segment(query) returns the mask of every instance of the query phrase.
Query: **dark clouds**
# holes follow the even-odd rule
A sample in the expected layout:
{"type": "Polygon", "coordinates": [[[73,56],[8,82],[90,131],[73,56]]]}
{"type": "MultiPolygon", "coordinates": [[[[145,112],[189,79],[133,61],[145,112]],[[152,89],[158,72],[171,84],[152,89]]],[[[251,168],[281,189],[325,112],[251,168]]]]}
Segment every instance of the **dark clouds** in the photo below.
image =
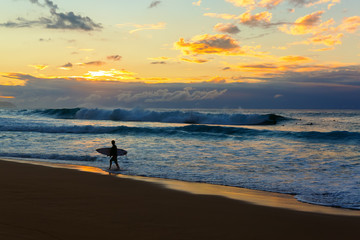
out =
{"type": "Polygon", "coordinates": [[[118,55],[114,55],[110,56],[107,56],[107,58],[108,60],[119,61],[122,59],[122,56],[118,55]]]}
{"type": "Polygon", "coordinates": [[[339,67],[332,70],[327,70],[307,72],[295,72],[274,76],[258,78],[265,81],[261,83],[246,83],[246,78],[239,78],[239,82],[231,83],[225,83],[226,78],[217,79],[213,82],[191,83],[175,83],[147,84],[139,82],[91,82],[84,79],[46,78],[35,77],[31,75],[16,73],[1,76],[26,81],[25,86],[0,86],[1,94],[16,97],[8,101],[22,108],[31,107],[41,108],[70,107],[84,106],[89,107],[106,107],[115,108],[119,107],[172,108],[270,108],[329,109],[333,108],[346,109],[360,109],[360,84],[358,80],[360,73],[360,66],[349,66],[345,67],[339,67]]]}
{"type": "Polygon", "coordinates": [[[107,64],[106,63],[102,61],[93,61],[85,63],[82,65],[93,66],[99,66],[107,64]]]}
{"type": "Polygon", "coordinates": [[[161,2],[162,1],[152,1],[148,8],[153,8],[158,6],[161,2]]]}
{"type": "Polygon", "coordinates": [[[240,32],[239,28],[235,25],[231,23],[225,23],[227,24],[222,23],[218,23],[218,24],[214,26],[214,28],[215,30],[223,33],[236,34],[240,32]]]}
{"type": "Polygon", "coordinates": [[[61,66],[60,65],[60,69],[68,70],[72,68],[73,66],[73,64],[69,62],[68,63],[61,66]]]}
{"type": "Polygon", "coordinates": [[[289,2],[290,2],[297,6],[304,6],[304,5],[318,1],[319,0],[289,0],[289,2]]]}
{"type": "Polygon", "coordinates": [[[10,78],[17,79],[26,81],[26,85],[21,87],[11,86],[1,86],[1,94],[10,94],[16,98],[12,100],[17,106],[22,107],[48,108],[49,107],[74,107],[78,106],[97,107],[180,107],[203,106],[209,106],[220,97],[226,94],[226,88],[204,87],[200,85],[178,84],[147,84],[139,82],[130,83],[122,82],[93,82],[80,79],[52,78],[41,78],[26,74],[14,73],[10,78]]]}
{"type": "Polygon", "coordinates": [[[78,30],[89,31],[98,30],[102,29],[102,25],[94,22],[90,17],[78,15],[73,12],[67,12],[63,13],[58,11],[58,6],[53,2],[49,0],[45,0],[44,4],[42,4],[37,0],[30,0],[31,3],[38,5],[45,8],[48,8],[50,13],[50,17],[41,17],[36,20],[29,20],[22,17],[18,17],[15,21],[9,21],[5,23],[0,23],[0,26],[5,27],[12,28],[16,28],[33,27],[38,26],[50,29],[59,29],[78,30]]]}

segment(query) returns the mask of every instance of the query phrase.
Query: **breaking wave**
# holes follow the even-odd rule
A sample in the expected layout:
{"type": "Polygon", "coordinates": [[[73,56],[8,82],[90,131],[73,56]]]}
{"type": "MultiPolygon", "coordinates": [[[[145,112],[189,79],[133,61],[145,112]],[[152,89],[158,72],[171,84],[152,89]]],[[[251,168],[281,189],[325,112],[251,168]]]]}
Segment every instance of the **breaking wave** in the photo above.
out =
{"type": "Polygon", "coordinates": [[[73,108],[71,109],[56,109],[34,110],[31,113],[44,115],[57,118],[64,119],[105,120],[118,121],[156,122],[169,123],[209,124],[226,125],[274,125],[281,121],[287,120],[288,118],[274,114],[245,114],[235,113],[231,114],[225,113],[207,113],[195,111],[161,111],[147,110],[135,108],[130,110],[126,109],[116,109],[112,110],[102,109],[73,108]]]}

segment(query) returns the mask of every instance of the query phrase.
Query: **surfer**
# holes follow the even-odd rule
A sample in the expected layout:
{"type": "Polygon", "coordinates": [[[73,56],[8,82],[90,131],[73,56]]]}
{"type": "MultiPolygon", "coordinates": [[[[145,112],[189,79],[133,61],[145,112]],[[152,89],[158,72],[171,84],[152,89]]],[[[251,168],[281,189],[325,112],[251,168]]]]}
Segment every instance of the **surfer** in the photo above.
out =
{"type": "Polygon", "coordinates": [[[113,161],[117,167],[116,171],[117,170],[120,170],[120,168],[118,164],[117,155],[117,150],[118,150],[114,140],[112,140],[111,143],[112,143],[112,147],[111,147],[109,156],[111,157],[110,160],[110,164],[109,169],[111,169],[112,163],[113,161]]]}

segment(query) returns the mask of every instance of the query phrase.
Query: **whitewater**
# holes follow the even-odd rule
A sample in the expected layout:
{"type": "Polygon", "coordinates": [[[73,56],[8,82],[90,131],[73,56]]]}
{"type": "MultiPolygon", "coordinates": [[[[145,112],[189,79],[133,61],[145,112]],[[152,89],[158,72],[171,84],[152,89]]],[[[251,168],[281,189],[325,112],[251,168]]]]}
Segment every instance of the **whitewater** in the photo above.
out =
{"type": "Polygon", "coordinates": [[[115,140],[118,147],[128,151],[128,157],[119,157],[119,163],[123,174],[130,175],[174,179],[193,182],[201,182],[273,192],[291,194],[301,201],[313,204],[360,210],[360,110],[284,110],[202,109],[185,110],[167,109],[101,109],[74,108],[70,109],[0,109],[0,158],[20,158],[29,161],[39,161],[97,167],[103,169],[108,168],[108,157],[98,154],[94,149],[104,147],[111,147],[111,140],[115,140]]]}

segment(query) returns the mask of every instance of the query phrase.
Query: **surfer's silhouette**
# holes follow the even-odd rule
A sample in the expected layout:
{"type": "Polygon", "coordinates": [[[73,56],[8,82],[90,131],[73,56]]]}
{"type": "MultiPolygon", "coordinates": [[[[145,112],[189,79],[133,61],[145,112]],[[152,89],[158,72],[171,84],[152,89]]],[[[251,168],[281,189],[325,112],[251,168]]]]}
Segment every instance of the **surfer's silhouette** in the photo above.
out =
{"type": "Polygon", "coordinates": [[[111,169],[112,163],[113,161],[117,167],[116,171],[117,170],[120,170],[120,168],[118,164],[117,155],[117,150],[118,150],[114,140],[112,140],[111,143],[112,143],[112,147],[111,147],[109,156],[111,157],[110,160],[110,164],[109,169],[111,169]]]}

